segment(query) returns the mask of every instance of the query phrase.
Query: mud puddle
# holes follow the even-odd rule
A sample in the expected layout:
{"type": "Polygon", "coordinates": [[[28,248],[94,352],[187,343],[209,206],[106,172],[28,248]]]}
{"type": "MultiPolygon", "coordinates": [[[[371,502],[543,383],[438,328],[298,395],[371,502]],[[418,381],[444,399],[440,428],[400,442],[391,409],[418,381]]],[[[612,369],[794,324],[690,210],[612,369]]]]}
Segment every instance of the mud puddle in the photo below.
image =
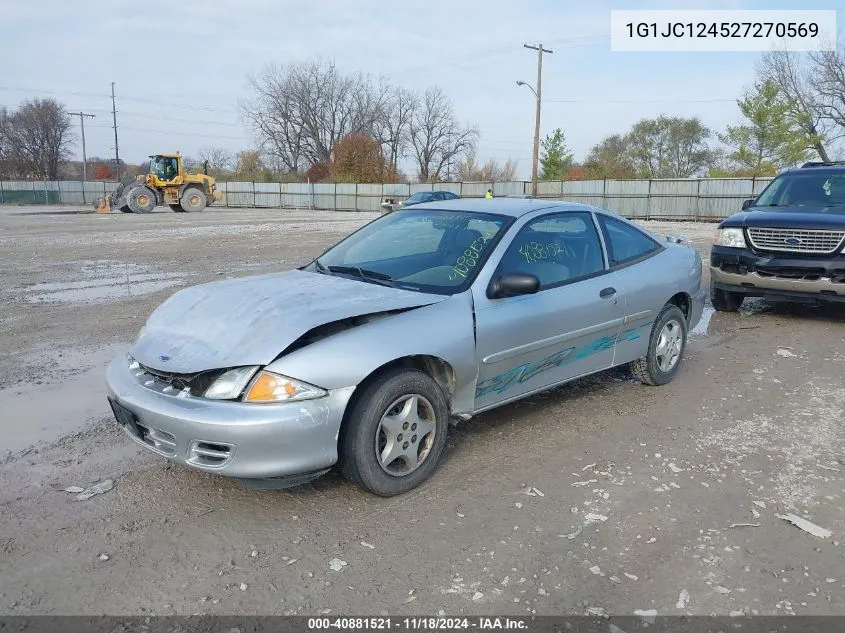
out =
{"type": "Polygon", "coordinates": [[[66,367],[79,363],[81,371],[67,371],[64,377],[54,376],[0,390],[0,409],[4,414],[0,419],[0,459],[37,443],[54,441],[65,435],[79,430],[87,424],[109,416],[110,412],[107,403],[104,373],[106,364],[113,358],[129,349],[129,344],[114,344],[95,350],[65,350],[61,365],[66,367]]]}

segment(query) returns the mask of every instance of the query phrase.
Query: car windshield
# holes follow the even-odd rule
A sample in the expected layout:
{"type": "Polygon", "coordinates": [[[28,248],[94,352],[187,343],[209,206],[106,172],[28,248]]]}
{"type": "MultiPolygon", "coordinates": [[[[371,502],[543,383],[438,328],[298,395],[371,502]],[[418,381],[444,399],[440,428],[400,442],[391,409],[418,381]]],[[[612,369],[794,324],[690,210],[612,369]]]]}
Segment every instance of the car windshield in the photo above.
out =
{"type": "Polygon", "coordinates": [[[417,192],[409,197],[406,201],[413,202],[422,202],[430,200],[433,195],[429,192],[417,192]]]}
{"type": "Polygon", "coordinates": [[[791,207],[813,209],[824,207],[841,206],[845,205],[845,174],[835,174],[820,172],[813,172],[811,167],[806,171],[792,172],[776,177],[754,203],[756,207],[791,207]]]}
{"type": "Polygon", "coordinates": [[[309,268],[322,273],[349,276],[365,282],[389,285],[401,288],[440,294],[453,294],[465,290],[472,282],[496,243],[513,219],[509,217],[483,213],[431,210],[409,211],[396,214],[388,214],[367,225],[321,255],[309,268]]]}

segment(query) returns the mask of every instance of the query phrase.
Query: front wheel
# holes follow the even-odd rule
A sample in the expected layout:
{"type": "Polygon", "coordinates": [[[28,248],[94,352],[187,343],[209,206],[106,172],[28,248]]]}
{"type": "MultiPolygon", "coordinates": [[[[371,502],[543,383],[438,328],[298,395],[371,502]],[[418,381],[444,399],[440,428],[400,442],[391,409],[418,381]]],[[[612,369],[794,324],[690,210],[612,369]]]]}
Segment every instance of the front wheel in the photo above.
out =
{"type": "Polygon", "coordinates": [[[140,186],[129,191],[127,195],[127,205],[133,213],[151,213],[155,207],[157,202],[155,193],[146,186],[140,186]]]}
{"type": "Polygon", "coordinates": [[[652,327],[647,355],[631,363],[631,370],[634,376],[644,384],[655,386],[666,384],[672,380],[679,369],[685,348],[687,336],[687,323],[683,312],[675,304],[667,304],[658,316],[652,327]]]}
{"type": "Polygon", "coordinates": [[[186,212],[199,212],[204,210],[207,205],[207,198],[204,192],[198,188],[190,187],[184,191],[181,197],[180,202],[182,210],[186,212]]]}
{"type": "Polygon", "coordinates": [[[717,311],[732,312],[738,311],[742,304],[744,299],[744,295],[740,293],[723,290],[716,287],[715,283],[711,282],[710,295],[712,305],[717,311]]]}
{"type": "Polygon", "coordinates": [[[370,384],[348,412],[339,441],[339,465],[343,475],[369,492],[386,497],[403,493],[416,487],[432,474],[437,466],[445,445],[449,414],[448,402],[440,387],[429,375],[417,370],[400,370],[387,373],[370,384]]]}

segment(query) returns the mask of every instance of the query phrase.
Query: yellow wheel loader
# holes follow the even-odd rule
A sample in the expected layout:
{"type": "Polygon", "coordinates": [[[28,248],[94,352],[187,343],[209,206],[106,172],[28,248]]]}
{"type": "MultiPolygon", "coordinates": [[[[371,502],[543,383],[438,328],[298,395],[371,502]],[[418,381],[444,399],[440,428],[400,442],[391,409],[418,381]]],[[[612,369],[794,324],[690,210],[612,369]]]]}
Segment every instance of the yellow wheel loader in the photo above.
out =
{"type": "Polygon", "coordinates": [[[151,155],[149,173],[123,179],[110,195],[98,198],[95,204],[95,210],[99,213],[108,213],[115,209],[127,213],[149,213],[157,206],[168,206],[175,212],[198,212],[204,210],[209,203],[222,199],[223,195],[217,188],[215,179],[205,174],[186,173],[182,157],[179,153],[151,155]]]}

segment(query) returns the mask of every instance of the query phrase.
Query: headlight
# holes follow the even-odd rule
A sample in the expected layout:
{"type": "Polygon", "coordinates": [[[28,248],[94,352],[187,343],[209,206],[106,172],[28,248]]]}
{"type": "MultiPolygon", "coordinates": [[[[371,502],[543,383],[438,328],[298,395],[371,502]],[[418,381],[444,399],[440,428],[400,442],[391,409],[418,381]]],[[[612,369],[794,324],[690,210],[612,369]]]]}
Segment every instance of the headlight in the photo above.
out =
{"type": "Polygon", "coordinates": [[[716,232],[715,241],[716,245],[737,248],[746,248],[747,245],[744,234],[743,229],[739,228],[725,228],[723,229],[717,229],[716,232]]]}
{"type": "Polygon", "coordinates": [[[305,400],[324,396],[328,393],[320,388],[285,376],[262,370],[254,379],[250,385],[244,398],[245,402],[265,403],[272,402],[285,402],[305,400]]]}
{"type": "Polygon", "coordinates": [[[224,373],[215,380],[206,390],[203,394],[204,398],[217,399],[234,399],[238,398],[258,368],[257,366],[247,366],[233,369],[224,373]]]}

